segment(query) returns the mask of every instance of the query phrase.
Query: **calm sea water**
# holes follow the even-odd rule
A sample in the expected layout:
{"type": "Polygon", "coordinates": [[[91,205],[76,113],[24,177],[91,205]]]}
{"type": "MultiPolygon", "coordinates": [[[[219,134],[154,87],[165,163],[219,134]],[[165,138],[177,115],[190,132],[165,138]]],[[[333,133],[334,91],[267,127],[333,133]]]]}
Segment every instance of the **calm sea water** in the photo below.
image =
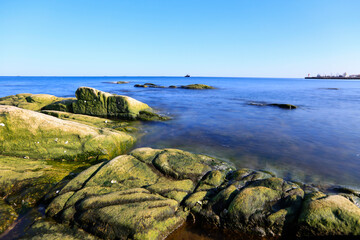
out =
{"type": "Polygon", "coordinates": [[[245,167],[270,170],[287,179],[316,183],[334,183],[360,188],[360,81],[328,80],[238,78],[237,78],[177,77],[0,77],[0,97],[20,93],[45,93],[63,97],[73,97],[76,89],[80,86],[87,86],[114,93],[133,97],[148,104],[162,113],[167,114],[173,117],[172,121],[146,123],[143,130],[148,133],[139,140],[136,147],[145,146],[160,148],[168,147],[177,148],[210,155],[231,161],[238,167],[245,167]],[[148,82],[164,86],[202,83],[214,86],[216,90],[199,90],[139,88],[132,87],[136,84],[143,84],[148,82]],[[247,105],[251,102],[287,103],[299,106],[296,110],[285,110],[272,107],[263,107],[247,105]],[[118,85],[105,82],[130,81],[130,83],[118,85]],[[339,88],[339,90],[330,90],[326,88],[339,88]]]}

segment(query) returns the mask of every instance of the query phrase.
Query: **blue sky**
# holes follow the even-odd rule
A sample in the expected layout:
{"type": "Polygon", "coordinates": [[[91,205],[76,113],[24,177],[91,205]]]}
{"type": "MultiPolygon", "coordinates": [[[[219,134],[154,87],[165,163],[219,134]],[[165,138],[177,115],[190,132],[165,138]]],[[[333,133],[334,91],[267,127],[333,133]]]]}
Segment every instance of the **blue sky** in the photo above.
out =
{"type": "Polygon", "coordinates": [[[308,74],[343,73],[360,73],[360,1],[356,0],[245,0],[214,1],[210,0],[183,0],[179,1],[165,0],[50,0],[0,0],[0,75],[21,75],[50,76],[54,75],[87,76],[179,76],[187,74],[202,76],[275,77],[302,77],[308,74]]]}

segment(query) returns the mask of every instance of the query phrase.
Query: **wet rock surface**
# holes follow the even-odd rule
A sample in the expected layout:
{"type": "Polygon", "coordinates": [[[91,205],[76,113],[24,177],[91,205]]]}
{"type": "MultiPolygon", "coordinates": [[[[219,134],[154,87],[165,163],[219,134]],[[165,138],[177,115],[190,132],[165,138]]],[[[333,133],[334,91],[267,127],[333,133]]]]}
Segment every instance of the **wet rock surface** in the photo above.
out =
{"type": "Polygon", "coordinates": [[[181,88],[186,89],[193,89],[197,90],[208,89],[216,89],[213,87],[208,85],[202,84],[191,84],[189,85],[181,86],[181,88]]]}
{"type": "Polygon", "coordinates": [[[249,102],[248,105],[250,105],[262,107],[268,106],[273,107],[277,107],[283,109],[289,110],[296,109],[299,107],[291,104],[274,103],[258,102],[249,102]]]}
{"type": "Polygon", "coordinates": [[[230,164],[202,155],[198,155],[175,149],[161,149],[141,148],[133,150],[129,155],[119,156],[108,162],[100,163],[88,169],[69,182],[57,193],[47,199],[52,199],[46,211],[48,216],[55,219],[59,222],[77,226],[101,238],[112,239],[162,239],[184,223],[187,217],[222,230],[226,230],[234,236],[241,234],[260,237],[298,237],[359,235],[360,210],[356,203],[357,193],[335,194],[328,195],[310,187],[303,186],[275,177],[271,173],[246,169],[235,170],[230,164]]]}

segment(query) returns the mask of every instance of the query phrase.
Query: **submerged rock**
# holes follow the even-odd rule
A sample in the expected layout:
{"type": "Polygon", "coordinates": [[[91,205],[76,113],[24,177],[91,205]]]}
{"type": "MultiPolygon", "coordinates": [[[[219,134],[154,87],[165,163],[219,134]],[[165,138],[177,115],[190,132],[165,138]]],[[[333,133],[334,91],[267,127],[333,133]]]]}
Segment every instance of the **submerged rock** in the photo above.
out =
{"type": "Polygon", "coordinates": [[[146,83],[142,85],[140,84],[135,84],[134,87],[138,87],[149,88],[147,87],[152,88],[166,88],[165,86],[161,86],[151,83],[146,83]]]}
{"type": "Polygon", "coordinates": [[[40,113],[11,106],[0,106],[0,122],[4,124],[4,127],[0,127],[0,155],[5,155],[22,157],[26,156],[37,159],[63,159],[74,160],[78,159],[85,160],[89,158],[97,158],[104,157],[110,159],[115,156],[125,152],[134,142],[134,138],[124,132],[113,131],[109,129],[101,129],[70,121],[66,121],[40,113]]]}
{"type": "Polygon", "coordinates": [[[189,85],[181,86],[181,88],[188,89],[199,89],[197,90],[204,89],[215,89],[214,87],[203,84],[191,84],[189,85]]]}
{"type": "Polygon", "coordinates": [[[247,104],[257,106],[268,106],[277,107],[283,109],[289,109],[289,110],[293,109],[297,109],[298,107],[294,105],[290,104],[285,104],[273,103],[257,102],[250,102],[247,104]]]}

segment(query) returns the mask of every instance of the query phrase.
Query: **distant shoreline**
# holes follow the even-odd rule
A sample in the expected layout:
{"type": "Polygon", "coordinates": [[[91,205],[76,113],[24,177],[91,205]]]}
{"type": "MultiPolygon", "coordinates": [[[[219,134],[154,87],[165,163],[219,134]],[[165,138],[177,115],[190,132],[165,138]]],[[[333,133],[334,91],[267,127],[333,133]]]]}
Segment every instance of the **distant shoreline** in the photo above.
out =
{"type": "Polygon", "coordinates": [[[360,78],[360,77],[305,77],[305,79],[337,79],[352,80],[359,80],[360,78]]]}

